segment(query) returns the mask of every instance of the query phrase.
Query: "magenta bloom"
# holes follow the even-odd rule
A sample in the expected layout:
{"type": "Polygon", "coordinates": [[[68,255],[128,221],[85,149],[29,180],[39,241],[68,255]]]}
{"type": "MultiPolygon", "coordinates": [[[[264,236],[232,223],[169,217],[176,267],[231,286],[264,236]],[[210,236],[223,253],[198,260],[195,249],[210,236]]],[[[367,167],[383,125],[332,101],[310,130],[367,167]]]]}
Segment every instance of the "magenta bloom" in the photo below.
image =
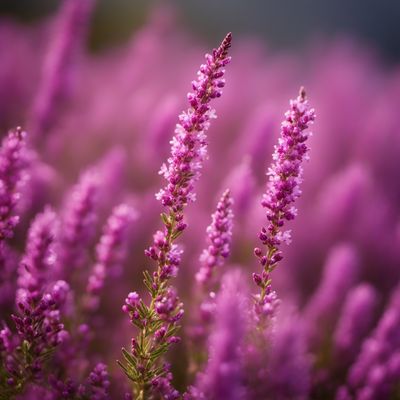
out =
{"type": "Polygon", "coordinates": [[[86,52],[85,36],[96,0],[64,0],[57,17],[33,25],[0,20],[0,54],[7,54],[0,64],[0,125],[6,134],[8,126],[26,121],[29,137],[18,129],[1,138],[0,158],[0,398],[17,400],[96,399],[166,400],[179,399],[299,400],[346,399],[351,400],[398,399],[400,374],[399,289],[393,290],[400,277],[400,189],[398,185],[400,144],[398,113],[400,79],[399,68],[374,61],[375,56],[349,42],[324,43],[299,57],[289,51],[268,50],[251,38],[239,39],[234,52],[235,65],[229,71],[229,87],[224,89],[225,69],[230,59],[231,34],[203,62],[187,97],[179,100],[202,44],[181,29],[170,7],[158,7],[147,24],[137,28],[131,41],[86,52]],[[278,112],[300,79],[306,82],[319,117],[318,134],[312,141],[313,157],[302,183],[314,113],[303,92],[292,102],[280,129],[278,112]],[[252,296],[245,288],[251,272],[258,287],[252,296]],[[132,204],[140,216],[131,235],[132,210],[124,204],[132,204]],[[212,199],[227,188],[212,213],[212,199]],[[289,229],[296,233],[295,246],[285,247],[291,237],[289,229]],[[121,370],[114,365],[122,344],[121,370]],[[153,170],[165,158],[159,177],[153,170]],[[266,182],[264,171],[274,153],[266,182]],[[255,247],[259,272],[253,269],[255,247]],[[274,133],[281,134],[273,151],[274,133]],[[284,256],[284,268],[275,269],[284,256]],[[215,120],[214,104],[221,120],[215,120]],[[233,213],[237,221],[233,236],[233,213]],[[261,240],[253,246],[254,234],[261,240]],[[68,190],[77,175],[78,183],[68,190]]]}
{"type": "Polygon", "coordinates": [[[174,137],[171,142],[171,156],[168,160],[168,168],[164,163],[160,172],[168,182],[167,186],[160,190],[156,196],[169,211],[162,214],[164,229],[156,232],[153,236],[153,245],[144,251],[148,257],[157,262],[157,269],[151,276],[146,270],[144,283],[149,291],[151,301],[148,307],[136,292],[129,293],[122,310],[128,313],[131,321],[138,329],[138,337],[132,339],[131,354],[123,349],[124,363],[118,362],[126,374],[134,383],[133,391],[138,398],[144,398],[148,392],[160,393],[167,398],[174,399],[175,391],[165,377],[169,373],[160,365],[161,357],[168,349],[170,345],[181,340],[175,334],[179,328],[177,324],[183,315],[183,304],[178,297],[176,289],[169,285],[169,280],[177,275],[181,259],[182,251],[174,242],[182,233],[186,226],[183,220],[183,210],[189,201],[194,201],[194,182],[199,178],[207,147],[205,132],[209,126],[209,121],[216,116],[209,105],[211,100],[222,95],[224,68],[230,60],[227,54],[231,44],[231,34],[228,34],[218,49],[214,50],[212,55],[206,54],[206,64],[201,65],[197,81],[192,82],[193,92],[188,94],[190,106],[189,110],[180,115],[174,137]]]}
{"type": "Polygon", "coordinates": [[[371,286],[365,283],[357,286],[350,291],[346,298],[341,315],[336,327],[333,338],[335,349],[337,353],[338,361],[342,364],[349,360],[351,361],[360,349],[361,343],[372,327],[378,303],[378,297],[375,289],[371,286]]]}
{"type": "Polygon", "coordinates": [[[44,290],[50,279],[54,274],[54,266],[56,257],[54,245],[58,229],[58,220],[54,211],[50,208],[46,208],[43,213],[37,215],[30,227],[25,254],[20,264],[19,269],[18,288],[17,299],[26,296],[27,292],[39,293],[44,290]]]}
{"type": "Polygon", "coordinates": [[[189,393],[184,396],[185,400],[197,400],[208,399],[212,400],[227,399],[237,400],[246,399],[243,383],[243,374],[240,350],[246,329],[246,307],[245,292],[242,282],[242,277],[239,271],[230,271],[223,277],[221,290],[216,301],[215,320],[215,325],[209,341],[209,359],[204,372],[199,373],[195,386],[189,389],[189,393]]]}
{"type": "Polygon", "coordinates": [[[100,176],[96,170],[88,170],[82,174],[78,182],[73,188],[65,203],[62,222],[62,233],[60,241],[60,258],[59,263],[63,273],[70,274],[73,269],[77,267],[81,267],[87,259],[87,248],[93,239],[96,232],[97,210],[100,182],[100,176]]]}
{"type": "Polygon", "coordinates": [[[3,139],[0,149],[0,244],[6,238],[11,238],[13,235],[13,231],[19,220],[19,216],[16,213],[16,207],[20,197],[20,189],[23,182],[23,173],[27,166],[27,158],[25,146],[25,138],[26,134],[19,128],[12,131],[3,139]]]}
{"type": "Polygon", "coordinates": [[[400,371],[399,365],[400,331],[400,286],[397,286],[393,293],[384,313],[375,329],[370,336],[366,338],[362,345],[361,350],[356,360],[350,369],[348,377],[348,383],[350,388],[357,393],[358,398],[367,399],[390,398],[391,393],[395,393],[400,371]]]}
{"type": "Polygon", "coordinates": [[[64,3],[57,20],[56,28],[53,34],[53,39],[43,66],[42,83],[36,97],[31,118],[30,131],[34,137],[43,136],[50,130],[59,111],[60,106],[69,93],[73,74],[76,66],[76,53],[82,49],[92,10],[95,0],[89,0],[82,1],[78,0],[69,0],[64,3]]]}
{"type": "Polygon", "coordinates": [[[216,117],[215,112],[209,105],[211,100],[221,96],[225,81],[223,77],[225,72],[224,68],[229,62],[228,51],[231,45],[232,35],[229,33],[218,49],[214,50],[212,55],[206,54],[206,64],[201,65],[197,81],[192,82],[193,91],[188,94],[190,108],[179,116],[179,122],[176,127],[175,135],[171,142],[171,156],[168,160],[168,167],[165,163],[160,170],[168,184],[157,193],[157,199],[161,200],[163,205],[171,208],[180,222],[180,226],[183,230],[185,225],[181,222],[183,208],[190,201],[195,201],[194,182],[199,179],[200,171],[207,152],[206,132],[210,125],[210,120],[216,117]]]}
{"type": "Polygon", "coordinates": [[[96,262],[89,277],[86,289],[87,295],[86,307],[91,310],[95,310],[98,306],[99,300],[99,294],[105,283],[106,277],[110,274],[110,270],[120,270],[126,255],[126,241],[129,228],[136,214],[134,210],[125,204],[120,204],[114,208],[104,227],[102,235],[96,248],[96,262]]]}
{"type": "Polygon", "coordinates": [[[207,229],[207,234],[210,244],[207,249],[204,250],[200,257],[201,268],[196,275],[197,282],[204,284],[208,281],[210,281],[213,271],[216,267],[221,266],[230,253],[230,248],[232,236],[233,222],[233,214],[232,210],[233,200],[230,195],[230,191],[226,190],[222,195],[218,203],[216,212],[212,214],[212,222],[207,229]]]}
{"type": "Polygon", "coordinates": [[[292,205],[301,193],[300,187],[303,171],[302,162],[308,158],[308,147],[305,142],[311,134],[306,129],[314,122],[315,116],[314,110],[309,108],[304,89],[301,88],[299,96],[290,102],[290,109],[285,115],[285,120],[281,126],[281,136],[273,154],[274,162],[267,173],[269,180],[266,193],[263,198],[262,205],[266,210],[267,218],[269,222],[267,227],[262,227],[259,237],[266,250],[258,248],[254,250],[263,268],[263,274],[253,274],[254,281],[261,289],[261,293],[257,300],[256,313],[264,313],[266,303],[270,303],[268,297],[271,293],[270,280],[270,273],[282,258],[280,247],[281,242],[290,243],[290,231],[282,231],[285,222],[294,219],[298,210],[292,205]]]}

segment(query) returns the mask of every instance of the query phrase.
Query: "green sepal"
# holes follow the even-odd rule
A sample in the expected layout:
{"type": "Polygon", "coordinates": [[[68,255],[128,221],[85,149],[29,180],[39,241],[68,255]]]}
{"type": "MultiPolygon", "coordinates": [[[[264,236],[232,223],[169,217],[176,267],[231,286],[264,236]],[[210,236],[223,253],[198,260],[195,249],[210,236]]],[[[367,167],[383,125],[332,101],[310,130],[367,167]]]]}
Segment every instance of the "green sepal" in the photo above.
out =
{"type": "Polygon", "coordinates": [[[136,370],[137,360],[137,359],[134,355],[130,353],[124,348],[122,348],[122,353],[124,357],[128,364],[132,366],[132,368],[136,370]]]}
{"type": "Polygon", "coordinates": [[[167,343],[160,345],[160,347],[156,350],[155,350],[151,353],[150,358],[152,360],[154,360],[158,358],[167,352],[168,350],[169,345],[167,343]]]}
{"type": "Polygon", "coordinates": [[[149,272],[146,269],[143,273],[144,277],[144,281],[143,281],[145,285],[149,291],[153,298],[155,296],[156,292],[154,288],[152,286],[153,281],[151,276],[149,272]]]}
{"type": "Polygon", "coordinates": [[[133,377],[125,366],[118,360],[117,361],[118,365],[119,365],[127,377],[132,381],[136,383],[137,382],[137,378],[133,377]]]}
{"type": "Polygon", "coordinates": [[[170,217],[165,213],[161,213],[160,215],[163,222],[167,227],[171,225],[170,217]]]}
{"type": "Polygon", "coordinates": [[[174,240],[181,236],[181,234],[184,232],[181,230],[177,231],[175,231],[172,235],[171,237],[173,241],[174,240]]]}

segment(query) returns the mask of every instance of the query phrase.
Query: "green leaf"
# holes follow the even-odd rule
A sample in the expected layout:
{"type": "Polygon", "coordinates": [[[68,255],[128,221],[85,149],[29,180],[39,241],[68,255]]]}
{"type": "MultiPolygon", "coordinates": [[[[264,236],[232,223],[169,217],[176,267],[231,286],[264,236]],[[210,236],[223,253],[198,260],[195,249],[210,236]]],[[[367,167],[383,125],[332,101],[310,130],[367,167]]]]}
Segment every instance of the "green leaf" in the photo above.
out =
{"type": "Polygon", "coordinates": [[[136,378],[130,374],[130,373],[124,365],[118,360],[117,361],[118,364],[124,372],[127,377],[132,381],[136,383],[137,382],[137,378],[136,378]]]}
{"type": "Polygon", "coordinates": [[[132,368],[136,370],[137,360],[137,359],[134,355],[130,353],[124,348],[122,349],[122,353],[125,359],[132,367],[132,368]]]}
{"type": "Polygon", "coordinates": [[[180,231],[175,231],[172,235],[172,240],[176,240],[179,236],[180,237],[183,232],[184,231],[178,230],[180,231]]]}
{"type": "Polygon", "coordinates": [[[160,357],[160,356],[164,354],[168,351],[168,346],[170,346],[166,343],[161,345],[160,346],[157,350],[152,351],[150,358],[153,360],[160,357]]]}
{"type": "Polygon", "coordinates": [[[170,326],[165,336],[168,337],[175,335],[179,330],[180,328],[180,326],[170,326]]]}
{"type": "Polygon", "coordinates": [[[155,295],[155,291],[153,287],[152,286],[152,282],[153,284],[152,278],[149,272],[147,270],[143,272],[144,277],[144,281],[143,281],[145,285],[153,297],[155,295]]]}
{"type": "Polygon", "coordinates": [[[170,219],[168,215],[164,213],[161,213],[160,215],[163,222],[166,226],[172,225],[171,224],[171,223],[170,219]]]}
{"type": "Polygon", "coordinates": [[[24,354],[28,353],[30,349],[31,345],[30,344],[27,340],[24,340],[22,343],[22,350],[24,354]]]}

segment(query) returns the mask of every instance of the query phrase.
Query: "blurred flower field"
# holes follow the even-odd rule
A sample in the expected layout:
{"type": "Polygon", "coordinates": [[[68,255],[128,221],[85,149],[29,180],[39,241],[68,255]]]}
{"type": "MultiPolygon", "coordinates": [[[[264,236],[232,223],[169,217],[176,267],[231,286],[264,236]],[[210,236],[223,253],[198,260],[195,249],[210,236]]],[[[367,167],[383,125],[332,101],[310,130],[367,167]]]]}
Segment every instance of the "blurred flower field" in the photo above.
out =
{"type": "Polygon", "coordinates": [[[162,6],[153,10],[146,24],[126,43],[93,54],[85,46],[94,1],[67,0],[57,15],[37,25],[25,26],[4,19],[0,25],[0,112],[1,144],[0,163],[0,399],[338,399],[400,399],[400,193],[399,178],[400,130],[397,116],[400,99],[400,66],[385,66],[375,52],[349,39],[317,42],[300,51],[273,51],[254,38],[227,35],[214,51],[177,23],[176,11],[162,6]]]}

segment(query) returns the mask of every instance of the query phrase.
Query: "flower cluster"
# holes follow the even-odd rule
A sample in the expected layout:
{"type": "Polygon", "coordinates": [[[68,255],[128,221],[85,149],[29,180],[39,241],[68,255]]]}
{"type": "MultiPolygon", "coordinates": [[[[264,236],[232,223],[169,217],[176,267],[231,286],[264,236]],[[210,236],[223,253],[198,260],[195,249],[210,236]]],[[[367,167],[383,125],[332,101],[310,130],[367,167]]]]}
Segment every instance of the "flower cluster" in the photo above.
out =
{"type": "Polygon", "coordinates": [[[282,231],[285,221],[294,220],[298,210],[292,205],[301,193],[300,187],[303,171],[302,162],[308,158],[306,141],[310,135],[307,131],[308,126],[313,123],[315,116],[314,110],[309,108],[304,88],[301,88],[298,98],[290,102],[290,109],[285,115],[285,120],[281,126],[281,136],[273,154],[274,162],[267,172],[269,179],[267,191],[262,200],[262,205],[267,211],[268,226],[262,228],[259,237],[266,250],[255,248],[254,253],[258,257],[263,270],[262,274],[253,273],[253,281],[261,288],[261,292],[256,299],[256,314],[270,314],[275,307],[276,295],[271,288],[270,274],[282,258],[282,252],[279,248],[282,242],[290,243],[290,231],[282,231]]]}
{"type": "Polygon", "coordinates": [[[400,98],[399,71],[374,62],[350,43],[330,44],[307,54],[307,69],[295,55],[289,59],[293,68],[286,68],[287,55],[268,53],[249,39],[235,48],[235,64],[229,72],[229,86],[219,104],[219,120],[209,147],[204,136],[215,115],[211,102],[222,94],[231,34],[205,60],[188,96],[189,109],[180,115],[168,158],[168,138],[173,129],[185,76],[192,67],[199,50],[178,29],[171,9],[158,9],[144,27],[136,31],[132,42],[116,50],[102,49],[94,55],[82,49],[94,1],[67,0],[55,20],[26,27],[0,21],[0,54],[7,54],[0,66],[0,127],[3,132],[0,157],[0,400],[62,399],[191,400],[247,399],[351,400],[398,399],[400,378],[399,281],[400,236],[398,172],[399,137],[397,104],[400,98]],[[308,155],[308,128],[315,119],[303,92],[290,105],[269,171],[266,191],[264,171],[274,144],[274,132],[279,133],[279,110],[300,80],[305,81],[320,118],[306,181],[302,183],[302,166],[308,155]],[[254,250],[263,270],[252,276],[261,291],[253,297],[247,284],[251,277],[255,235],[266,212],[268,220],[259,235],[262,245],[254,250]],[[162,190],[153,169],[165,159],[162,190]],[[283,243],[289,241],[288,220],[297,236],[294,244],[283,251],[283,243]],[[215,210],[210,213],[210,200],[227,187],[215,210]],[[144,286],[136,284],[149,261],[156,266],[144,274],[144,286]],[[284,255],[286,268],[277,269],[273,286],[270,277],[284,255]],[[6,133],[11,125],[25,121],[27,134],[20,128],[6,133]],[[155,196],[163,206],[160,228],[155,196]],[[119,369],[114,360],[124,344],[119,369]],[[202,170],[204,159],[209,156],[209,168],[202,170]],[[234,212],[238,228],[232,233],[234,212]],[[181,237],[189,223],[191,233],[181,237]],[[202,238],[207,225],[205,250],[202,238]]]}
{"type": "MultiPolygon", "coordinates": [[[[92,274],[85,276],[89,283],[87,292],[81,293],[79,288],[69,285],[76,279],[68,268],[82,263],[83,247],[90,245],[96,230],[97,215],[95,210],[99,181],[91,168],[74,188],[66,202],[66,207],[58,213],[48,205],[34,218],[28,231],[25,252],[21,255],[16,254],[8,240],[10,235],[3,237],[1,257],[4,269],[15,281],[14,292],[8,290],[3,293],[5,297],[2,307],[6,308],[15,301],[15,307],[0,333],[0,398],[9,399],[21,394],[53,398],[66,397],[80,399],[109,399],[109,378],[104,364],[98,364],[86,379],[85,374],[88,367],[82,360],[90,342],[89,333],[97,322],[93,319],[82,323],[83,309],[75,314],[74,310],[79,311],[90,293],[91,304],[98,304],[100,292],[107,270],[121,266],[126,255],[125,246],[129,226],[135,214],[134,210],[125,204],[115,207],[106,224],[97,246],[97,258],[92,274]],[[74,372],[77,364],[80,369],[79,373],[74,372]],[[68,259],[71,264],[61,264],[68,259]],[[70,331],[73,325],[77,330],[70,331]],[[60,281],[60,276],[67,278],[60,281]]],[[[23,158],[23,133],[20,129],[7,135],[2,150],[2,162],[8,199],[13,199],[18,186],[22,169],[26,164],[23,158]]],[[[10,211],[15,204],[10,200],[10,211]]]]}
{"type": "Polygon", "coordinates": [[[82,174],[79,181],[72,190],[65,204],[63,212],[63,226],[62,235],[60,241],[60,272],[69,275],[76,267],[81,267],[85,264],[86,249],[88,245],[92,241],[95,234],[96,218],[97,220],[96,206],[98,203],[100,180],[100,176],[96,170],[90,170],[82,174]]]}
{"type": "Polygon", "coordinates": [[[55,251],[54,246],[58,228],[58,221],[55,212],[48,207],[43,213],[37,215],[32,223],[28,234],[26,250],[19,267],[17,300],[22,299],[29,293],[39,294],[43,290],[49,282],[52,273],[51,269],[55,262],[55,251]]]}
{"type": "Polygon", "coordinates": [[[107,275],[113,271],[117,273],[121,269],[123,262],[126,257],[126,239],[129,227],[131,223],[136,216],[134,210],[125,204],[120,204],[114,208],[104,227],[102,235],[96,247],[96,262],[93,268],[86,287],[87,297],[85,307],[90,310],[94,310],[98,308],[99,304],[99,295],[105,283],[107,275]]]}
{"type": "Polygon", "coordinates": [[[206,63],[201,65],[198,74],[198,79],[192,82],[193,92],[188,93],[190,108],[179,116],[179,122],[176,127],[175,134],[171,142],[171,156],[168,160],[168,167],[164,163],[160,171],[169,184],[157,193],[157,197],[163,205],[170,208],[174,213],[180,230],[184,229],[185,225],[182,221],[182,212],[185,205],[190,201],[195,201],[194,182],[199,179],[200,171],[207,152],[206,132],[210,125],[210,120],[216,117],[215,112],[209,105],[210,101],[221,96],[225,81],[223,77],[225,72],[224,67],[231,61],[228,52],[231,45],[232,36],[229,32],[218,49],[214,50],[212,54],[206,54],[206,63]]]}
{"type": "Polygon", "coordinates": [[[189,201],[194,201],[194,182],[199,178],[207,147],[205,132],[209,127],[209,120],[215,117],[215,112],[208,106],[211,100],[221,96],[221,89],[224,85],[224,66],[229,63],[228,51],[231,45],[232,36],[229,32],[218,48],[206,56],[206,64],[201,65],[197,81],[192,82],[193,92],[187,94],[190,106],[188,111],[181,114],[176,128],[175,135],[171,142],[171,156],[168,160],[169,168],[164,164],[160,172],[168,182],[167,186],[155,195],[169,211],[162,214],[164,230],[156,232],[153,237],[153,245],[145,251],[146,255],[157,263],[157,269],[152,276],[146,271],[144,282],[151,296],[151,302],[148,306],[132,292],[126,300],[122,310],[129,313],[132,322],[139,330],[137,338],[132,340],[132,350],[130,355],[125,349],[123,353],[126,363],[120,365],[131,380],[135,383],[134,392],[138,398],[145,398],[151,387],[150,382],[158,382],[157,387],[161,385],[156,379],[165,374],[160,366],[160,358],[168,349],[170,345],[180,340],[175,334],[179,327],[177,323],[182,318],[184,311],[175,289],[169,285],[170,278],[176,276],[181,260],[182,251],[174,242],[182,233],[187,226],[183,221],[183,210],[189,201]]]}
{"type": "Polygon", "coordinates": [[[56,283],[50,290],[43,295],[33,292],[27,293],[24,299],[18,302],[18,314],[11,315],[19,337],[12,339],[9,327],[4,327],[1,336],[2,343],[0,346],[1,358],[5,360],[4,371],[2,387],[8,387],[6,392],[11,396],[24,390],[26,383],[33,382],[43,383],[46,379],[43,369],[45,361],[58,345],[62,342],[64,326],[60,318],[60,310],[65,300],[65,296],[69,289],[65,282],[61,281],[56,283]]]}
{"type": "Polygon", "coordinates": [[[400,314],[399,310],[400,300],[400,289],[398,286],[393,294],[390,303],[372,335],[366,338],[363,344],[360,352],[354,363],[350,368],[348,378],[348,388],[343,387],[339,389],[338,395],[338,399],[352,399],[352,392],[358,398],[366,399],[389,398],[393,389],[398,383],[398,379],[400,371],[400,354],[399,349],[400,341],[399,337],[400,329],[400,314]]]}
{"type": "Polygon", "coordinates": [[[212,222],[207,229],[207,234],[210,244],[207,249],[204,250],[200,257],[201,268],[196,275],[196,280],[203,284],[210,280],[214,269],[222,264],[224,259],[226,259],[229,255],[232,236],[233,222],[233,216],[232,207],[233,201],[228,188],[223,194],[217,205],[216,212],[212,216],[212,222]]]}
{"type": "Polygon", "coordinates": [[[43,68],[42,75],[43,82],[37,94],[32,112],[30,124],[31,126],[30,132],[36,139],[40,136],[47,134],[50,130],[62,103],[68,97],[68,93],[71,89],[71,83],[74,67],[76,67],[76,54],[81,46],[88,27],[88,23],[95,0],[82,1],[76,0],[70,0],[65,3],[57,21],[56,32],[46,57],[43,68]]]}
{"type": "Polygon", "coordinates": [[[25,147],[25,132],[19,127],[14,130],[10,131],[8,135],[3,139],[0,150],[0,247],[4,239],[12,237],[14,229],[20,219],[16,213],[16,207],[20,197],[21,185],[24,179],[23,174],[27,167],[27,157],[25,147]]]}

